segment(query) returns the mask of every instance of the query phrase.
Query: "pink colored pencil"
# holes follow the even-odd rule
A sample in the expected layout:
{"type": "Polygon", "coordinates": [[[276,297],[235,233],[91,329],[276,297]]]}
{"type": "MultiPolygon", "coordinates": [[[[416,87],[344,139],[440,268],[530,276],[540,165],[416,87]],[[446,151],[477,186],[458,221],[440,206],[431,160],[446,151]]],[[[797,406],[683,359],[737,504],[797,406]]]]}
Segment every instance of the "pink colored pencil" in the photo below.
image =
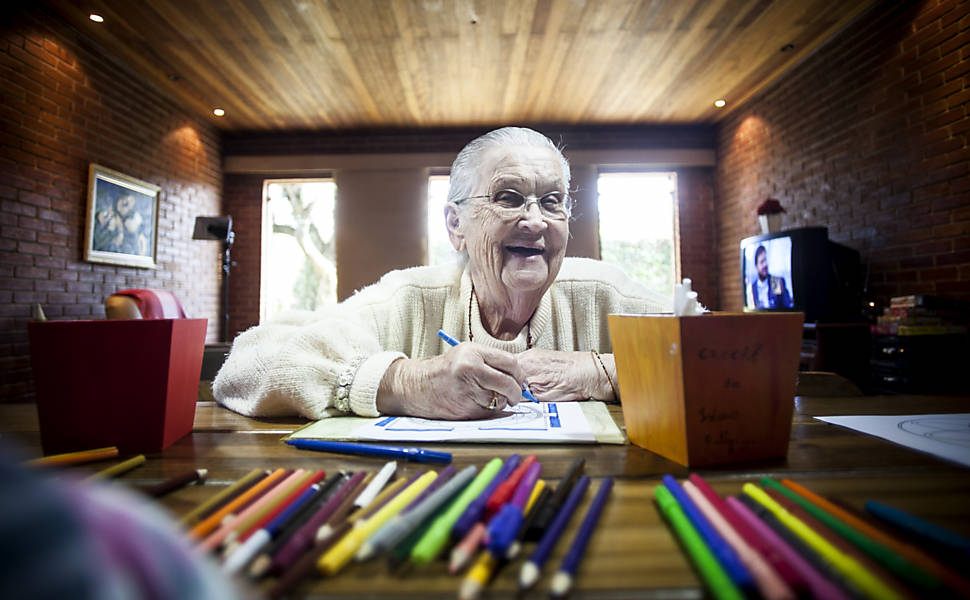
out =
{"type": "Polygon", "coordinates": [[[741,561],[749,570],[761,595],[768,600],[795,600],[795,594],[763,558],[762,556],[749,546],[691,480],[682,484],[684,490],[697,506],[701,512],[724,539],[735,551],[741,561]]]}
{"type": "Polygon", "coordinates": [[[460,542],[455,547],[452,551],[449,564],[449,572],[453,574],[461,570],[470,559],[482,545],[487,531],[487,527],[483,522],[478,521],[460,542]]]}

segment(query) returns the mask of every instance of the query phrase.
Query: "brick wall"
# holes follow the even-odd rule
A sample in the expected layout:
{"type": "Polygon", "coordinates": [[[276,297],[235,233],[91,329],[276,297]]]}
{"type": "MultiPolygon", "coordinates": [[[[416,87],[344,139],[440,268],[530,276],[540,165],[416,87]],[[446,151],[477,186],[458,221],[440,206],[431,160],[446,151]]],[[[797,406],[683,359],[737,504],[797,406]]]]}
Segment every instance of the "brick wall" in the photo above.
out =
{"type": "Polygon", "coordinates": [[[260,322],[260,285],[263,183],[266,176],[256,175],[226,174],[223,187],[225,212],[233,217],[233,226],[236,236],[232,252],[232,260],[235,265],[231,267],[229,281],[229,335],[227,339],[231,340],[240,332],[260,322]]]}
{"type": "Polygon", "coordinates": [[[220,214],[221,164],[219,134],[213,127],[191,116],[126,69],[104,58],[104,51],[42,9],[31,8],[5,18],[0,39],[0,242],[0,401],[28,400],[33,396],[26,325],[32,305],[39,302],[50,319],[104,318],[103,302],[113,291],[128,287],[162,287],[176,292],[191,316],[210,318],[208,340],[218,339],[219,289],[219,244],[191,240],[194,216],[220,214]],[[160,268],[151,270],[83,262],[88,166],[92,161],[161,187],[157,260],[160,268]]]}
{"type": "Polygon", "coordinates": [[[722,304],[729,310],[741,309],[738,241],[760,232],[754,209],[767,197],[777,197],[786,209],[783,227],[828,226],[830,238],[860,251],[863,263],[869,267],[869,294],[882,305],[893,295],[924,293],[970,299],[970,114],[970,3],[951,0],[919,2],[880,1],[868,13],[723,122],[718,129],[718,165],[716,170],[718,263],[722,304]]]}

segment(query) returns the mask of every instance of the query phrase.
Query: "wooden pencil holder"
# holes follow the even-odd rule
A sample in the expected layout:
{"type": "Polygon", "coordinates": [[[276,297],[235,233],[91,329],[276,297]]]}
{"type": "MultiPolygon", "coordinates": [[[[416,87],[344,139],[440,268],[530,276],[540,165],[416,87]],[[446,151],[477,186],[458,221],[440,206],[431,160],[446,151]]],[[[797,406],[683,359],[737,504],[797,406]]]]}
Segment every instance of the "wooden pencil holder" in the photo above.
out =
{"type": "Polygon", "coordinates": [[[774,313],[752,314],[720,313],[695,316],[677,317],[670,315],[612,315],[608,317],[627,435],[633,443],[688,467],[784,457],[787,453],[802,334],[803,313],[774,313]]]}

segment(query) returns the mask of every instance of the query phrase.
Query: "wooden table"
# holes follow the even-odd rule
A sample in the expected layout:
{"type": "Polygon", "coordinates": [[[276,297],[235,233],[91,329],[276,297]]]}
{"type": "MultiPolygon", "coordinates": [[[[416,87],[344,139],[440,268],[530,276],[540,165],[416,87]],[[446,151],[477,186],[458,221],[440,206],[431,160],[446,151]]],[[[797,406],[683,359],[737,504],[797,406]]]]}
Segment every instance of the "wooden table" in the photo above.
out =
{"type": "MultiPolygon", "coordinates": [[[[860,508],[867,499],[879,500],[926,518],[965,535],[970,535],[970,470],[876,438],[817,421],[812,416],[848,414],[900,414],[970,412],[970,396],[859,396],[834,398],[796,397],[789,452],[786,460],[696,470],[722,494],[738,494],[743,483],[765,476],[789,477],[822,494],[860,508]]],[[[695,598],[703,595],[698,578],[652,502],[654,488],[666,472],[682,479],[689,470],[634,445],[551,445],[443,444],[431,446],[454,453],[454,463],[459,469],[470,464],[482,466],[488,457],[535,452],[543,465],[543,479],[559,479],[575,456],[586,456],[586,473],[596,478],[616,476],[616,486],[580,572],[572,598],[695,598]]],[[[281,444],[280,438],[305,422],[299,419],[249,419],[207,402],[198,405],[194,431],[163,452],[149,455],[146,464],[121,478],[124,483],[150,484],[194,467],[210,469],[207,484],[185,488],[166,497],[162,502],[178,516],[255,467],[322,468],[326,470],[377,470],[380,460],[300,451],[281,444]]],[[[308,597],[345,598],[376,597],[403,598],[455,598],[460,578],[448,575],[442,561],[399,577],[388,573],[382,560],[361,564],[351,564],[335,578],[307,580],[299,593],[308,597]]],[[[34,405],[0,405],[0,431],[5,439],[19,440],[29,455],[41,455],[34,405]]],[[[483,598],[512,597],[522,557],[499,573],[483,598]]],[[[551,574],[564,554],[566,545],[562,539],[537,586],[522,598],[547,598],[551,574]]],[[[399,467],[409,476],[424,467],[404,462],[399,467]]],[[[623,422],[619,405],[610,408],[619,425],[623,422]]],[[[563,539],[570,539],[578,524],[575,518],[563,539]]],[[[105,467],[104,463],[90,466],[89,471],[105,467]]],[[[591,491],[600,485],[595,478],[591,491]]]]}

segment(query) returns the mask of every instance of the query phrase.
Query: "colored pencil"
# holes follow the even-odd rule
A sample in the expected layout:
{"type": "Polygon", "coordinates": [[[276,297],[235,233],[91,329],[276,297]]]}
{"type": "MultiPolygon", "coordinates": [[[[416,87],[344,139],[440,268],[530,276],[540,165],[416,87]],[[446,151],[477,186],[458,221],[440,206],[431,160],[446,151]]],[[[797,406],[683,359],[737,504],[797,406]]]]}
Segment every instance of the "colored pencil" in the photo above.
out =
{"type": "Polygon", "coordinates": [[[970,556],[970,539],[963,537],[930,522],[885,504],[870,500],[865,503],[865,510],[877,518],[893,526],[903,530],[923,540],[943,547],[950,551],[970,556]]]}
{"type": "Polygon", "coordinates": [[[86,478],[86,481],[96,481],[116,477],[129,471],[143,464],[146,460],[145,455],[138,455],[127,460],[97,472],[86,478]]]}
{"type": "Polygon", "coordinates": [[[249,499],[274,486],[286,472],[283,468],[278,468],[241,494],[195,525],[189,532],[189,536],[199,540],[217,528],[224,518],[231,514],[240,507],[249,499]]]}
{"type": "MultiPolygon", "coordinates": [[[[357,560],[366,560],[376,554],[388,551],[402,541],[414,531],[436,511],[470,482],[477,472],[477,468],[473,466],[468,466],[448,480],[446,484],[439,487],[419,504],[413,507],[408,507],[398,515],[394,517],[369,539],[362,546],[357,555],[357,560]]],[[[437,482],[436,478],[432,485],[437,482]]]]}
{"type": "Polygon", "coordinates": [[[487,525],[479,520],[472,528],[465,537],[454,546],[450,555],[448,568],[449,572],[453,574],[458,573],[483,545],[487,534],[487,525]]]}
{"type": "Polygon", "coordinates": [[[790,489],[821,507],[866,535],[890,548],[894,551],[942,580],[950,587],[970,598],[970,583],[934,558],[915,546],[905,543],[892,536],[825,498],[797,483],[787,479],[782,479],[781,483],[790,489]]]}
{"type": "Polygon", "coordinates": [[[194,469],[151,486],[140,488],[142,492],[153,497],[161,497],[185,486],[196,482],[201,483],[205,481],[208,472],[207,469],[194,469]]]}
{"type": "Polygon", "coordinates": [[[542,466],[540,462],[534,461],[528,467],[525,473],[520,479],[511,498],[501,507],[488,524],[487,547],[496,557],[504,558],[510,546],[514,541],[524,519],[525,507],[537,482],[542,466]]]}
{"type": "Polygon", "coordinates": [[[325,482],[319,485],[320,489],[306,502],[301,505],[299,509],[289,516],[278,532],[253,560],[249,566],[248,574],[250,578],[258,579],[267,573],[272,564],[272,558],[309,519],[313,517],[330,498],[338,492],[340,488],[350,477],[347,473],[341,472],[333,475],[325,482]]]}
{"type": "Polygon", "coordinates": [[[716,557],[721,565],[738,587],[747,592],[753,590],[754,582],[751,575],[738,558],[733,550],[715,530],[687,496],[677,481],[671,475],[664,475],[663,481],[705,542],[716,557]]]}
{"type": "Polygon", "coordinates": [[[326,521],[315,533],[315,541],[320,541],[328,537],[334,528],[344,521],[348,521],[348,516],[355,505],[356,498],[367,487],[374,476],[374,473],[367,473],[357,489],[343,501],[334,511],[326,521]]]}
{"type": "Polygon", "coordinates": [[[549,500],[543,506],[526,532],[526,539],[536,541],[540,539],[547,528],[554,519],[559,509],[567,499],[572,488],[582,474],[585,464],[585,458],[575,458],[569,466],[565,475],[556,487],[549,500]]]}
{"type": "Polygon", "coordinates": [[[437,477],[437,472],[429,471],[422,475],[379,510],[370,516],[355,523],[354,527],[326,553],[321,557],[317,563],[318,570],[327,575],[333,575],[351,560],[365,540],[372,535],[393,516],[398,513],[419,494],[437,477]]]}
{"type": "Polygon", "coordinates": [[[379,492],[377,496],[366,506],[359,507],[348,516],[347,520],[353,523],[359,520],[365,519],[378,510],[397,495],[401,491],[416,479],[421,473],[417,473],[408,480],[403,477],[396,479],[379,492]]]}
{"type": "Polygon", "coordinates": [[[568,594],[572,586],[579,565],[594,531],[597,523],[601,516],[613,486],[614,481],[612,477],[606,477],[601,483],[596,495],[585,516],[559,569],[553,577],[551,583],[551,592],[554,597],[562,597],[568,594]]]}
{"type": "Polygon", "coordinates": [[[482,520],[487,502],[497,488],[518,466],[521,461],[520,455],[514,453],[504,461],[499,471],[480,494],[469,504],[454,525],[450,534],[451,538],[456,541],[463,539],[477,522],[482,520]]]}
{"type": "Polygon", "coordinates": [[[397,467],[397,462],[391,461],[385,464],[372,479],[368,485],[359,495],[354,502],[354,506],[359,507],[364,507],[371,503],[391,478],[395,472],[397,467]]]}
{"type": "Polygon", "coordinates": [[[313,484],[295,499],[278,515],[270,522],[248,537],[245,542],[236,545],[231,552],[227,551],[222,567],[224,571],[231,574],[240,570],[254,558],[279,532],[286,521],[292,514],[297,512],[319,492],[320,484],[313,484]]]}
{"type": "Polygon", "coordinates": [[[767,600],[795,600],[795,594],[780,577],[756,551],[749,546],[714,506],[695,485],[693,481],[689,480],[683,483],[684,489],[711,524],[732,547],[742,562],[751,572],[760,595],[767,600]]]}
{"type": "Polygon", "coordinates": [[[417,565],[426,565],[437,557],[449,539],[450,532],[455,522],[469,504],[485,487],[495,476],[499,470],[502,463],[501,459],[492,458],[472,481],[447,508],[444,512],[435,519],[419,541],[413,547],[410,554],[410,561],[417,565]]]}
{"type": "Polygon", "coordinates": [[[310,573],[311,573],[320,557],[326,552],[354,526],[345,519],[334,528],[326,538],[315,543],[308,551],[298,555],[292,563],[288,565],[275,584],[267,593],[267,597],[273,599],[284,597],[310,573]]]}
{"type": "Polygon", "coordinates": [[[787,527],[799,536],[811,547],[821,555],[850,581],[866,594],[872,598],[894,599],[903,598],[896,591],[874,576],[854,559],[844,554],[799,519],[794,516],[759,488],[749,482],[743,485],[743,491],[767,508],[787,527]]]}
{"type": "Polygon", "coordinates": [[[118,447],[107,447],[52,455],[30,460],[26,462],[27,465],[41,467],[74,465],[87,463],[110,459],[118,456],[118,447]]]}
{"type": "Polygon", "coordinates": [[[254,485],[261,479],[268,475],[270,471],[255,468],[229,486],[198,505],[180,519],[181,524],[186,525],[194,522],[200,518],[204,518],[254,485]]]}
{"type": "Polygon", "coordinates": [[[530,499],[526,511],[526,515],[514,542],[510,546],[506,554],[505,559],[511,561],[518,557],[527,533],[534,522],[538,512],[549,500],[553,493],[551,489],[543,480],[539,480],[536,485],[533,491],[533,495],[530,499]]]}
{"type": "Polygon", "coordinates": [[[811,597],[835,600],[849,600],[849,596],[843,592],[840,588],[828,579],[780,536],[764,521],[760,518],[738,498],[730,497],[726,499],[727,508],[755,532],[764,543],[798,574],[799,578],[804,582],[804,589],[811,597]]]}
{"type": "Polygon", "coordinates": [[[543,566],[583,497],[590,482],[590,478],[584,475],[578,481],[571,491],[569,496],[557,515],[542,537],[533,553],[521,568],[519,578],[519,589],[527,589],[533,586],[539,578],[543,566]]]}
{"type": "Polygon", "coordinates": [[[761,478],[762,485],[774,489],[802,507],[806,512],[814,517],[896,574],[916,585],[929,590],[939,589],[942,584],[940,579],[929,574],[898,554],[892,549],[868,537],[793,490],[769,478],[761,478]]]}
{"type": "Polygon", "coordinates": [[[525,457],[518,466],[504,481],[500,482],[486,502],[484,515],[486,520],[490,519],[507,503],[514,493],[523,477],[530,468],[537,460],[536,455],[532,454],[525,457]]]}
{"type": "Polygon", "coordinates": [[[744,596],[722,567],[684,512],[667,487],[659,485],[654,488],[655,499],[665,517],[670,524],[676,536],[681,540],[711,595],[719,600],[744,600],[744,596]]]}
{"type": "Polygon", "coordinates": [[[459,600],[473,600],[477,599],[483,589],[491,579],[494,572],[498,565],[498,559],[491,553],[486,550],[483,550],[462,581],[458,594],[459,600]]]}
{"type": "Polygon", "coordinates": [[[801,575],[784,559],[782,554],[778,552],[769,544],[764,541],[760,535],[733,511],[726,501],[701,477],[695,473],[687,477],[718,511],[737,533],[770,564],[772,568],[797,595],[808,591],[807,583],[801,575]]]}
{"type": "Polygon", "coordinates": [[[273,556],[267,572],[278,574],[285,572],[297,562],[300,556],[313,546],[317,532],[335,513],[339,507],[354,499],[353,492],[361,485],[368,473],[361,471],[353,474],[290,538],[273,556]]]}
{"type": "Polygon", "coordinates": [[[239,513],[235,513],[202,540],[198,545],[199,549],[206,552],[211,552],[220,547],[229,535],[234,533],[238,534],[242,528],[263,514],[263,508],[273,506],[275,500],[282,498],[282,494],[286,493],[305,478],[313,474],[302,469],[298,469],[285,478],[275,483],[258,501],[253,503],[239,513]]]}

